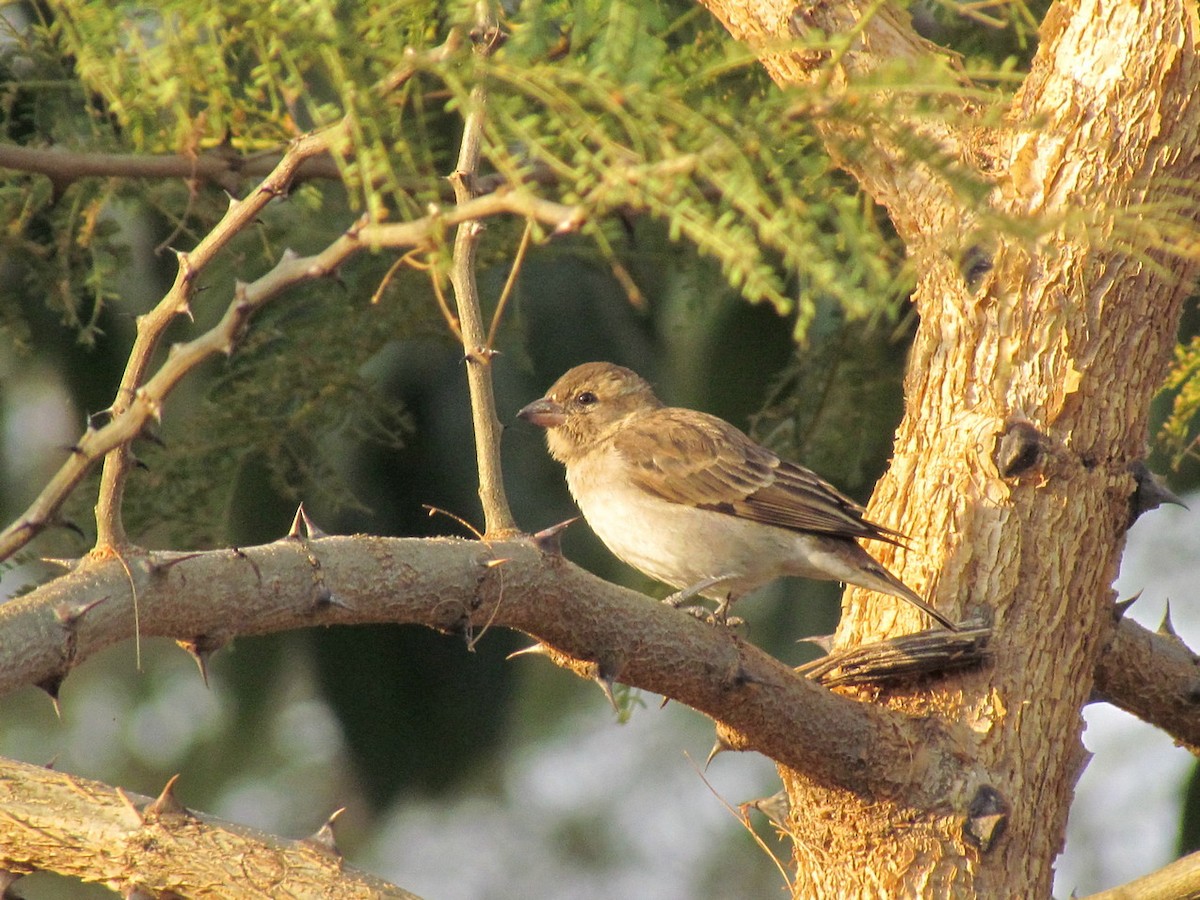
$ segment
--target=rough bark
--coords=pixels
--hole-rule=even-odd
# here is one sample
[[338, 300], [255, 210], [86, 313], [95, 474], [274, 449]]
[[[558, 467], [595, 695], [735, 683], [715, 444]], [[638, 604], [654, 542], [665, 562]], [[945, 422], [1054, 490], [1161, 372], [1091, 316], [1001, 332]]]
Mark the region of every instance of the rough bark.
[[[1176, 198], [1172, 186], [1200, 180], [1196, 3], [1126, 4], [1084, 0], [1054, 4], [1043, 25], [1039, 52], [1001, 130], [983, 132], [965, 103], [947, 100], [945, 124], [915, 123], [965, 169], [991, 179], [996, 187], [984, 210], [967, 208], [931, 170], [907, 163], [885, 132], [847, 166], [888, 210], [921, 266], [915, 301], [921, 317], [906, 381], [907, 412], [898, 432], [894, 464], [875, 494], [874, 515], [912, 537], [912, 545], [883, 559], [910, 584], [930, 590], [939, 609], [985, 617], [995, 624], [994, 667], [923, 691], [879, 697], [894, 708], [960, 721], [969, 747], [1010, 811], [1007, 832], [981, 849], [951, 819], [897, 803], [875, 802], [815, 783], [805, 773], [783, 769], [793, 812], [797, 896], [1048, 896], [1074, 784], [1084, 763], [1080, 710], [1090, 696], [1099, 655], [1112, 636], [1111, 590], [1129, 518], [1130, 464], [1144, 455], [1149, 402], [1164, 376], [1183, 302], [1196, 275], [1196, 260], [1154, 245], [1144, 218]], [[811, 53], [778, 50], [779, 42], [818, 26], [831, 31], [857, 19], [853, 5], [707, 0], [706, 4], [738, 38], [762, 48], [765, 68], [781, 83], [810, 83], [822, 74]], [[897, 60], [927, 61], [940, 52], [910, 31], [905, 14], [885, 5], [863, 28], [828, 87]], [[961, 272], [961, 245], [982, 213], [1039, 217], [1049, 227], [1035, 243], [995, 234], [986, 248], [995, 266], [972, 287]], [[911, 623], [906, 612], [870, 619], [864, 596], [851, 592], [838, 640], [856, 642]], [[994, 462], [998, 441], [1008, 432], [1025, 441], [1032, 465], [1004, 479]], [[834, 147], [847, 137], [826, 126]], [[1197, 204], [1183, 212], [1194, 226]]]
[[131, 794], [90, 780], [23, 763], [0, 759], [0, 868], [13, 876], [48, 868], [90, 882], [100, 882], [128, 896], [230, 897], [232, 884], [240, 897], [321, 897], [336, 900], [359, 898], [419, 900], [415, 895], [345, 865], [332, 840], [332, 829], [305, 840], [286, 840], [196, 814], [179, 804], [171, 782], [158, 799]]

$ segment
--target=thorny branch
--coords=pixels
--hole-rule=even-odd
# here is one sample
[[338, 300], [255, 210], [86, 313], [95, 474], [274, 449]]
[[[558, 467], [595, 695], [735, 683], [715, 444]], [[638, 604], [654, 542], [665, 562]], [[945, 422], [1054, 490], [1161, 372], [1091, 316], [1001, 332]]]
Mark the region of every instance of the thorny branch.
[[[755, 750], [833, 786], [900, 799], [918, 808], [963, 811], [982, 777], [945, 734], [946, 725], [842, 697], [805, 678], [734, 634], [597, 578], [529, 539], [488, 543], [456, 539], [407, 539], [360, 536], [307, 538], [296, 536], [258, 547], [190, 553], [131, 550], [126, 559], [130, 576], [117, 560], [89, 557], [69, 573], [0, 607], [0, 693], [35, 683], [54, 695], [71, 671], [94, 653], [133, 636], [132, 595], [137, 590], [143, 636], [167, 636], [205, 657], [237, 637], [306, 627], [387, 622], [419, 624], [467, 637], [489, 624], [520, 630], [541, 641], [546, 657], [580, 675], [607, 684], [617, 681], [669, 696], [718, 720], [736, 749]], [[910, 749], [925, 748], [915, 765]]]
[[175, 386], [204, 360], [218, 353], [232, 353], [252, 314], [287, 289], [305, 281], [328, 276], [352, 256], [364, 250], [380, 247], [401, 248], [419, 246], [461, 222], [508, 214], [533, 219], [560, 233], [575, 231], [583, 221], [583, 211], [516, 191], [502, 190], [448, 210], [438, 210], [411, 222], [372, 224], [362, 220], [319, 253], [302, 258], [288, 251], [272, 270], [251, 283], [238, 283], [224, 316], [211, 330], [188, 342], [174, 345], [156, 374], [134, 389], [128, 406], [102, 426], [89, 428], [71, 449], [70, 456], [22, 516], [0, 534], [0, 560], [8, 558], [54, 521], [57, 510], [94, 464], [112, 449], [129, 445], [152, 419], [160, 420], [164, 402]]
[[[475, 438], [479, 491], [485, 519], [485, 534], [490, 537], [505, 537], [518, 533], [505, 493], [500, 465], [500, 441], [501, 427], [495, 408], [491, 364], [494, 354], [483, 325], [476, 273], [476, 253], [484, 226], [480, 221], [466, 220], [459, 225], [456, 233], [450, 277], [456, 299], [458, 328], [463, 345]], [[481, 153], [488, 92], [484, 82], [479, 82], [472, 88], [465, 118], [456, 169], [450, 178], [460, 208], [470, 203], [475, 194]], [[479, 0], [476, 13], [475, 52], [481, 56], [489, 56], [502, 40], [489, 0]]]
[[332, 820], [311, 838], [290, 841], [193, 812], [182, 806], [174, 791], [176, 779], [171, 779], [158, 798], [139, 796], [84, 778], [25, 763], [0, 758], [0, 883], [6, 890], [15, 878], [41, 869], [88, 881], [99, 881], [124, 891], [124, 896], [197, 896], [204, 885], [239, 885], [241, 895], [316, 896], [338, 900], [368, 896], [393, 900], [419, 900], [414, 895], [345, 864], [333, 839]]

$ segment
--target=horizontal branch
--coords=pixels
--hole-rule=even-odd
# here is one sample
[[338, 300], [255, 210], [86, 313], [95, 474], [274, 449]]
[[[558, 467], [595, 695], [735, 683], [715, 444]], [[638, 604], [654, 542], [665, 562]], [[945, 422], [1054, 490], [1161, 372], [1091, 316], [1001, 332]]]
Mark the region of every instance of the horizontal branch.
[[492, 544], [456, 539], [405, 539], [356, 536], [302, 540], [290, 537], [265, 546], [195, 553], [131, 551], [123, 560], [86, 558], [74, 571], [0, 607], [0, 693], [34, 683], [54, 693], [72, 669], [93, 654], [133, 635], [133, 596], [136, 591], [142, 634], [175, 638], [196, 652], [212, 652], [237, 636], [316, 626], [391, 622], [421, 624], [444, 631], [471, 634], [490, 625], [516, 628], [547, 644], [550, 657], [586, 677], [618, 681], [675, 699], [716, 719], [733, 747], [758, 751], [821, 782], [923, 809], [963, 814], [983, 778], [955, 751], [959, 745], [935, 719], [917, 719], [837, 695], [801, 676], [726, 629], [715, 628], [636, 593], [605, 582], [525, 539]]
[[[0, 143], [0, 168], [47, 176], [60, 192], [69, 184], [81, 178], [102, 177], [196, 180], [215, 184], [232, 194], [237, 194], [241, 179], [261, 178], [272, 172], [284, 157], [284, 152], [257, 153], [244, 156], [223, 147], [192, 154], [155, 155], [151, 154], [82, 152], [55, 147], [31, 147]], [[342, 173], [333, 157], [327, 152], [304, 161], [294, 172], [296, 181], [315, 179], [341, 180]]]
[[178, 803], [170, 785], [157, 800], [49, 769], [0, 758], [0, 870], [16, 875], [42, 870], [105, 884], [126, 895], [198, 896], [214, 885], [237, 886], [240, 896], [319, 897], [341, 900], [366, 897], [416, 900], [420, 899], [380, 879], [345, 865], [333, 844], [315, 839], [287, 840], [186, 810]]
[[1194, 754], [1200, 755], [1200, 658], [1174, 634], [1152, 632], [1131, 620], [1123, 618], [1118, 624], [1109, 645], [1101, 652], [1095, 676], [1094, 695], [1163, 730]]
[[273, 269], [251, 283], [238, 283], [224, 316], [213, 328], [189, 342], [172, 345], [168, 356], [156, 373], [137, 389], [128, 407], [100, 428], [89, 428], [71, 449], [70, 456], [22, 516], [0, 533], [0, 561], [7, 559], [52, 522], [58, 509], [95, 463], [107, 453], [134, 440], [150, 420], [161, 420], [164, 401], [181, 380], [212, 355], [232, 353], [251, 316], [269, 301], [295, 285], [332, 274], [339, 266], [364, 249], [420, 247], [462, 222], [508, 214], [538, 221], [561, 233], [576, 230], [583, 221], [583, 210], [541, 199], [522, 191], [504, 189], [446, 210], [436, 209], [426, 216], [409, 222], [372, 224], [361, 221], [319, 253], [303, 258], [288, 250]]
[[1082, 900], [1176, 900], [1200, 896], [1200, 852], [1195, 852], [1142, 877], [1123, 885], [1087, 896]]

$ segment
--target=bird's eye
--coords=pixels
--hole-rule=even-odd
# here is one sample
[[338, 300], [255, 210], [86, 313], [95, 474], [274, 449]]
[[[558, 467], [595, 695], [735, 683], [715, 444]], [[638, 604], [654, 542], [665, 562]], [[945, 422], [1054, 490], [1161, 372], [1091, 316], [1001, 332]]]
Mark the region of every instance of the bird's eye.
[[595, 404], [598, 400], [598, 399], [595, 393], [590, 391], [583, 391], [577, 395], [576, 400], [577, 403], [582, 406], [590, 406]]

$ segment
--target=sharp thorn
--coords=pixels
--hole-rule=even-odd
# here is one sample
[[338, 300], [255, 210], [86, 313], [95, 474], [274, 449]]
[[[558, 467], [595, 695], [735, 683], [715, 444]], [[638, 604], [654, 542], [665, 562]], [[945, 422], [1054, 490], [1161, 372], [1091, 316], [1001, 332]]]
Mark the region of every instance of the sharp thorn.
[[196, 663], [205, 686], [209, 688], [209, 676], [208, 661], [214, 653], [226, 645], [226, 639], [209, 635], [200, 635], [190, 639], [176, 639], [177, 645], [190, 655]]
[[1128, 609], [1142, 596], [1142, 591], [1139, 591], [1127, 599], [1116, 601], [1113, 607], [1114, 618], [1118, 620], [1123, 618]]
[[315, 524], [305, 509], [304, 504], [300, 503], [293, 519], [287, 535], [288, 538], [300, 540], [307, 539], [315, 540], [327, 536], [321, 528]]
[[170, 559], [161, 560], [152, 555], [149, 560], [148, 567], [150, 574], [158, 576], [166, 573], [173, 567], [189, 560], [200, 557], [202, 554], [198, 552], [184, 554]]
[[160, 819], [173, 816], [182, 816], [187, 814], [187, 810], [178, 799], [174, 792], [175, 786], [180, 778], [180, 774], [175, 774], [169, 779], [156, 799], [145, 807], [143, 814], [146, 819]]
[[43, 557], [39, 560], [44, 563], [57, 566], [69, 571], [75, 568], [81, 560], [77, 559]]
[[705, 761], [704, 770], [706, 771], [713, 760], [718, 754], [734, 749], [720, 734], [718, 734], [713, 745], [708, 754]]
[[1165, 609], [1163, 618], [1161, 623], [1157, 630], [1158, 634], [1171, 637], [1178, 637], [1171, 618], [1170, 605], [1168, 599]]
[[36, 683], [36, 686], [48, 694], [53, 704], [56, 715], [61, 721], [60, 689], [65, 680], [66, 673], [55, 673]]
[[94, 608], [107, 600], [108, 595], [87, 603], [72, 603], [66, 600], [60, 603], [54, 608], [55, 616], [63, 627], [69, 629], [73, 628], [81, 618]]
[[336, 843], [334, 830], [337, 820], [345, 811], [346, 807], [341, 807], [333, 812], [321, 827], [312, 835], [306, 839], [307, 843], [314, 845], [332, 855], [340, 857], [342, 854]]
[[613, 688], [614, 682], [613, 678], [602, 673], [598, 673], [592, 678], [601, 689], [610, 703], [615, 712], [620, 713], [620, 708], [615, 698]]
[[536, 547], [545, 554], [557, 557], [562, 556], [560, 539], [562, 532], [575, 522], [579, 521], [580, 517], [576, 516], [542, 530], [533, 535], [532, 539]]
[[550, 649], [544, 643], [538, 642], [532, 645], [512, 652], [506, 656], [506, 660], [511, 660], [521, 656], [532, 655], [550, 656]]

